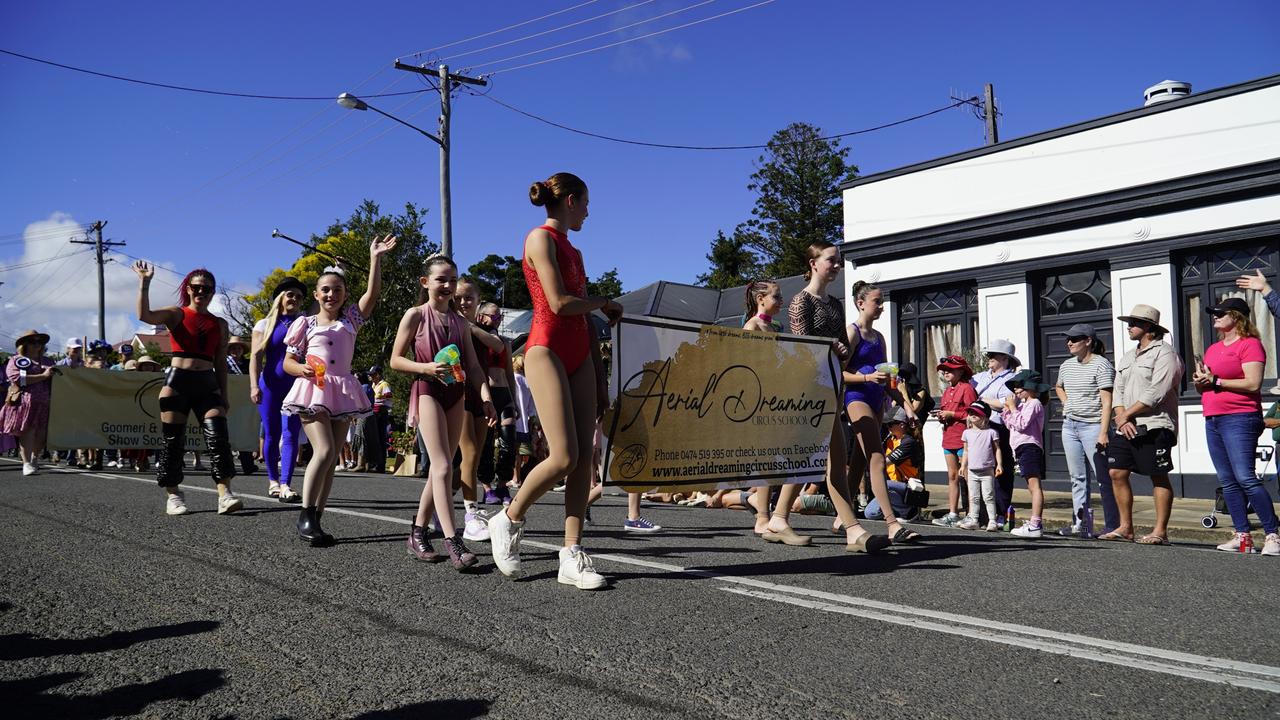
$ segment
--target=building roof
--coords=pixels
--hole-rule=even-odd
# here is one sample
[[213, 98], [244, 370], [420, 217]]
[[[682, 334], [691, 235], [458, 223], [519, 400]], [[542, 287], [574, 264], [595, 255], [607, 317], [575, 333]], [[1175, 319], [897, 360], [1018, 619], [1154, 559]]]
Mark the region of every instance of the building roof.
[[[658, 281], [615, 299], [623, 306], [626, 315], [639, 315], [734, 327], [742, 326], [745, 304], [745, 284], [722, 290], [674, 282]], [[791, 298], [808, 283], [801, 274], [780, 279], [778, 282], [784, 298], [784, 307], [790, 303]], [[843, 270], [829, 288], [829, 293], [843, 300], [844, 294]]]
[[1280, 73], [1237, 84], [1193, 94], [1147, 107], [1140, 107], [1105, 116], [978, 148], [853, 179], [839, 186], [843, 190], [986, 155], [1123, 122], [1265, 88], [1280, 85]]

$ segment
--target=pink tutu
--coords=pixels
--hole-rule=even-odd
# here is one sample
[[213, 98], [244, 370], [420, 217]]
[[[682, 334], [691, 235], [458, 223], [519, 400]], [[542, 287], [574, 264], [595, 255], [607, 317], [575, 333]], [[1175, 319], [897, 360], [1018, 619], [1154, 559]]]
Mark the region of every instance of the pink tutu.
[[324, 388], [319, 388], [312, 380], [298, 377], [282, 403], [282, 414], [307, 417], [322, 413], [326, 414], [332, 419], [352, 419], [368, 415], [372, 412], [371, 404], [361, 385], [353, 375], [326, 375]]

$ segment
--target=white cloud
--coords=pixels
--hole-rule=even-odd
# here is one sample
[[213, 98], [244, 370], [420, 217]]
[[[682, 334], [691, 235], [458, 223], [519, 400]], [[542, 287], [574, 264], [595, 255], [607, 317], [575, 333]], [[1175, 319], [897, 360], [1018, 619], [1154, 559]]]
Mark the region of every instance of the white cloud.
[[[59, 352], [69, 337], [87, 336], [91, 339], [98, 337], [97, 268], [92, 246], [71, 244], [70, 239], [87, 239], [83, 225], [66, 213], [55, 212], [47, 219], [31, 223], [24, 232], [21, 256], [7, 255], [0, 262], [0, 267], [15, 267], [0, 274], [0, 333], [13, 337], [32, 327], [51, 335], [50, 352]], [[137, 279], [127, 258], [115, 253], [104, 268], [106, 339], [113, 343], [130, 338], [142, 325], [136, 318]], [[152, 300], [155, 305], [173, 305], [177, 277], [162, 270], [152, 287]], [[5, 339], [6, 346], [13, 341]]]

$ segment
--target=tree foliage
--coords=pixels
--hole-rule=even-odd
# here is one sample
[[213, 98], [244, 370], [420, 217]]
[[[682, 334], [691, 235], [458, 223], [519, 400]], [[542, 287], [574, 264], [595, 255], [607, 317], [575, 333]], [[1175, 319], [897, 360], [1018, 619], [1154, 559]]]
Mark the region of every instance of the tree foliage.
[[708, 272], [698, 276], [697, 282], [710, 288], [724, 289], [742, 285], [761, 272], [760, 260], [750, 248], [754, 241], [750, 232], [740, 224], [731, 236], [726, 236], [722, 230], [717, 232], [717, 238], [712, 242], [711, 251], [705, 256], [711, 265]]
[[594, 280], [587, 279], [587, 296], [600, 296], [613, 299], [621, 296], [624, 292], [622, 284], [619, 277], [617, 267], [603, 273]]
[[495, 254], [490, 254], [468, 268], [467, 274], [474, 279], [479, 290], [482, 300], [498, 302], [502, 307], [517, 309], [532, 309], [532, 304], [522, 267], [521, 260], [512, 256], [502, 256]]
[[[400, 215], [384, 215], [377, 203], [365, 199], [346, 220], [337, 219], [319, 235], [312, 234], [310, 243], [321, 251], [367, 267], [370, 241], [376, 236], [392, 234], [398, 238], [397, 248], [383, 258], [381, 293], [375, 312], [359, 331], [352, 366], [357, 371], [375, 364], [388, 365], [392, 346], [400, 318], [406, 310], [415, 304], [423, 265], [427, 257], [439, 249], [423, 232], [425, 211], [408, 202]], [[236, 300], [231, 306], [229, 322], [247, 337], [256, 321], [266, 316], [273, 298], [270, 293], [285, 276], [294, 276], [311, 288], [324, 268], [335, 263], [330, 258], [300, 248], [300, 257], [289, 268], [276, 268], [263, 278], [259, 290]], [[356, 302], [368, 286], [366, 271], [347, 267], [346, 278], [349, 302]], [[410, 379], [389, 371], [386, 376], [400, 402], [407, 398]], [[309, 314], [317, 311], [313, 303], [303, 311]]]

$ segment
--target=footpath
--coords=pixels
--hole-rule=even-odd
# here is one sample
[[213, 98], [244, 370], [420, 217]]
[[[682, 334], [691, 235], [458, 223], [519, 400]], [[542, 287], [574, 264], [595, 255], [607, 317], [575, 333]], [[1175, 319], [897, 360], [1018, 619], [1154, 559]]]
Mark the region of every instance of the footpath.
[[[1231, 517], [1225, 512], [1217, 513], [1218, 527], [1206, 530], [1201, 520], [1210, 514], [1214, 506], [1213, 499], [1175, 498], [1169, 526], [1169, 534], [1171, 542], [1220, 543], [1229, 540], [1231, 531]], [[1071, 494], [1065, 491], [1046, 491], [1043, 518], [1046, 530], [1053, 532], [1071, 523], [1073, 516]], [[1134, 509], [1135, 537], [1140, 537], [1150, 531], [1154, 524], [1155, 510], [1149, 487], [1144, 495], [1141, 490], [1142, 483], [1135, 483]], [[945, 513], [947, 492], [946, 485], [928, 483], [926, 487], [930, 494], [931, 505], [922, 518]], [[1019, 524], [1030, 516], [1030, 494], [1025, 487], [1015, 488], [1013, 500]], [[1103, 515], [1100, 500], [1095, 488], [1092, 499], [1096, 531], [1102, 531]], [[1261, 542], [1260, 527], [1255, 516], [1250, 515], [1251, 524], [1256, 531], [1255, 542]]]

